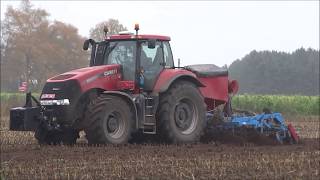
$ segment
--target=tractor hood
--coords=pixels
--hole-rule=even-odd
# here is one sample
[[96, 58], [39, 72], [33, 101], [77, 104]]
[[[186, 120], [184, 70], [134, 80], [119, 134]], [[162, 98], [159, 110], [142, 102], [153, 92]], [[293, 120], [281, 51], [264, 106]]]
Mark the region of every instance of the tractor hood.
[[83, 114], [76, 108], [81, 107], [79, 104], [82, 95], [92, 89], [107, 90], [114, 90], [117, 88], [117, 84], [121, 79], [122, 77], [120, 69], [120, 65], [104, 65], [102, 66], [96, 66], [73, 70], [56, 76], [49, 79], [47, 81], [43, 88], [40, 100], [41, 105], [46, 106], [47, 112], [46, 116], [52, 116], [56, 117], [58, 121], [64, 124], [70, 125]]
[[120, 65], [116, 64], [112, 64], [114, 65], [109, 65], [95, 66], [78, 69], [74, 70], [58, 75], [47, 80], [47, 83], [56, 83], [68, 81], [72, 81], [76, 80], [80, 86], [83, 91], [84, 91], [91, 88], [101, 88], [107, 90], [109, 90], [109, 88], [113, 89], [110, 84], [111, 83], [115, 80], [120, 80], [122, 77], [120, 71]]
[[[111, 65], [95, 66], [78, 69], [73, 70], [56, 76], [51, 78], [46, 81], [49, 82], [56, 82], [69, 80], [74, 79], [81, 80], [79, 79], [84, 80], [90, 81], [90, 77], [91, 78], [98, 75], [109, 75], [114, 74], [118, 72], [120, 68], [120, 65], [114, 64], [115, 65]], [[113, 70], [111, 73], [110, 70]]]

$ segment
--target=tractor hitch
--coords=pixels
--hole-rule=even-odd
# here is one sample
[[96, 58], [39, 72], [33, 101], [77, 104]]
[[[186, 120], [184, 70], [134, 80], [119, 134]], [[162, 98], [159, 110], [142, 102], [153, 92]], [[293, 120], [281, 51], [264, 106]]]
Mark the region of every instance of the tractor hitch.
[[[26, 101], [24, 106], [23, 107], [19, 107], [13, 108], [10, 110], [10, 130], [15, 131], [34, 131], [36, 132], [39, 128], [43, 130], [43, 131], [52, 132], [58, 132], [63, 131], [63, 130], [68, 127], [62, 127], [55, 116], [53, 111], [54, 110], [45, 108], [35, 97], [31, 95], [31, 92], [27, 92], [29, 93], [26, 93]], [[32, 102], [35, 102], [36, 106], [35, 105], [34, 107]]]
[[[34, 130], [38, 127], [41, 117], [41, 115], [42, 107], [37, 99], [31, 95], [31, 92], [27, 92], [29, 93], [26, 93], [26, 102], [24, 106], [23, 107], [19, 107], [13, 108], [10, 110], [10, 130], [17, 131], [36, 131]], [[36, 107], [32, 107], [32, 101], [34, 101], [37, 105]]]
[[10, 111], [10, 130], [17, 131], [33, 131], [38, 127], [40, 115], [40, 108], [38, 107], [15, 107], [17, 108], [12, 108]]

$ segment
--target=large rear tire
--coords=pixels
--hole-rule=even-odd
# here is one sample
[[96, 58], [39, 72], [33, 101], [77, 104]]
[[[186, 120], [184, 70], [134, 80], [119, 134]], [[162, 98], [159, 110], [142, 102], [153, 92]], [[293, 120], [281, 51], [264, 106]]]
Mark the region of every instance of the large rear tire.
[[204, 129], [205, 125], [205, 120], [206, 106], [203, 98], [197, 87], [194, 84], [187, 81], [181, 81], [176, 83], [165, 93], [160, 96], [159, 110], [157, 114], [158, 119], [160, 123], [159, 129], [161, 137], [171, 143], [186, 143], [195, 142], [199, 141]]
[[123, 144], [127, 143], [130, 138], [134, 122], [134, 117], [129, 104], [119, 97], [110, 95], [106, 95], [102, 94], [95, 100], [90, 104], [86, 113], [86, 121], [90, 122], [90, 125], [84, 129], [89, 144]]

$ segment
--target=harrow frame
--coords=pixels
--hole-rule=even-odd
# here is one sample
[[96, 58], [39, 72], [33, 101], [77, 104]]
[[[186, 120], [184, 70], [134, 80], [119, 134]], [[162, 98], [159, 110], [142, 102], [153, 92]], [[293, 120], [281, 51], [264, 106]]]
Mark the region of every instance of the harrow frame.
[[[223, 117], [224, 121], [216, 126], [213, 130], [231, 131], [233, 132], [237, 129], [245, 128], [249, 129], [253, 129], [257, 132], [263, 135], [268, 136], [275, 137], [275, 140], [282, 144], [286, 142], [293, 143], [298, 143], [299, 138], [295, 130], [291, 124], [286, 125], [285, 120], [281, 113], [274, 112], [276, 113], [265, 113], [253, 115], [236, 114], [229, 117]], [[213, 117], [213, 113], [207, 113], [207, 117], [210, 119]]]

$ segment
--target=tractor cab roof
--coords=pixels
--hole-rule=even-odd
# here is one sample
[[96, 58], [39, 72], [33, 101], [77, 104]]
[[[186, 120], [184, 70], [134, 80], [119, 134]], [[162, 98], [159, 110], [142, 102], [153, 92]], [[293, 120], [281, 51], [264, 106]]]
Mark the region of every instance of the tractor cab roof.
[[143, 40], [141, 39], [154, 39], [164, 41], [169, 41], [171, 40], [169, 36], [155, 35], [136, 35], [128, 33], [124, 34], [119, 34], [107, 36], [106, 40], [126, 40], [139, 39]]

